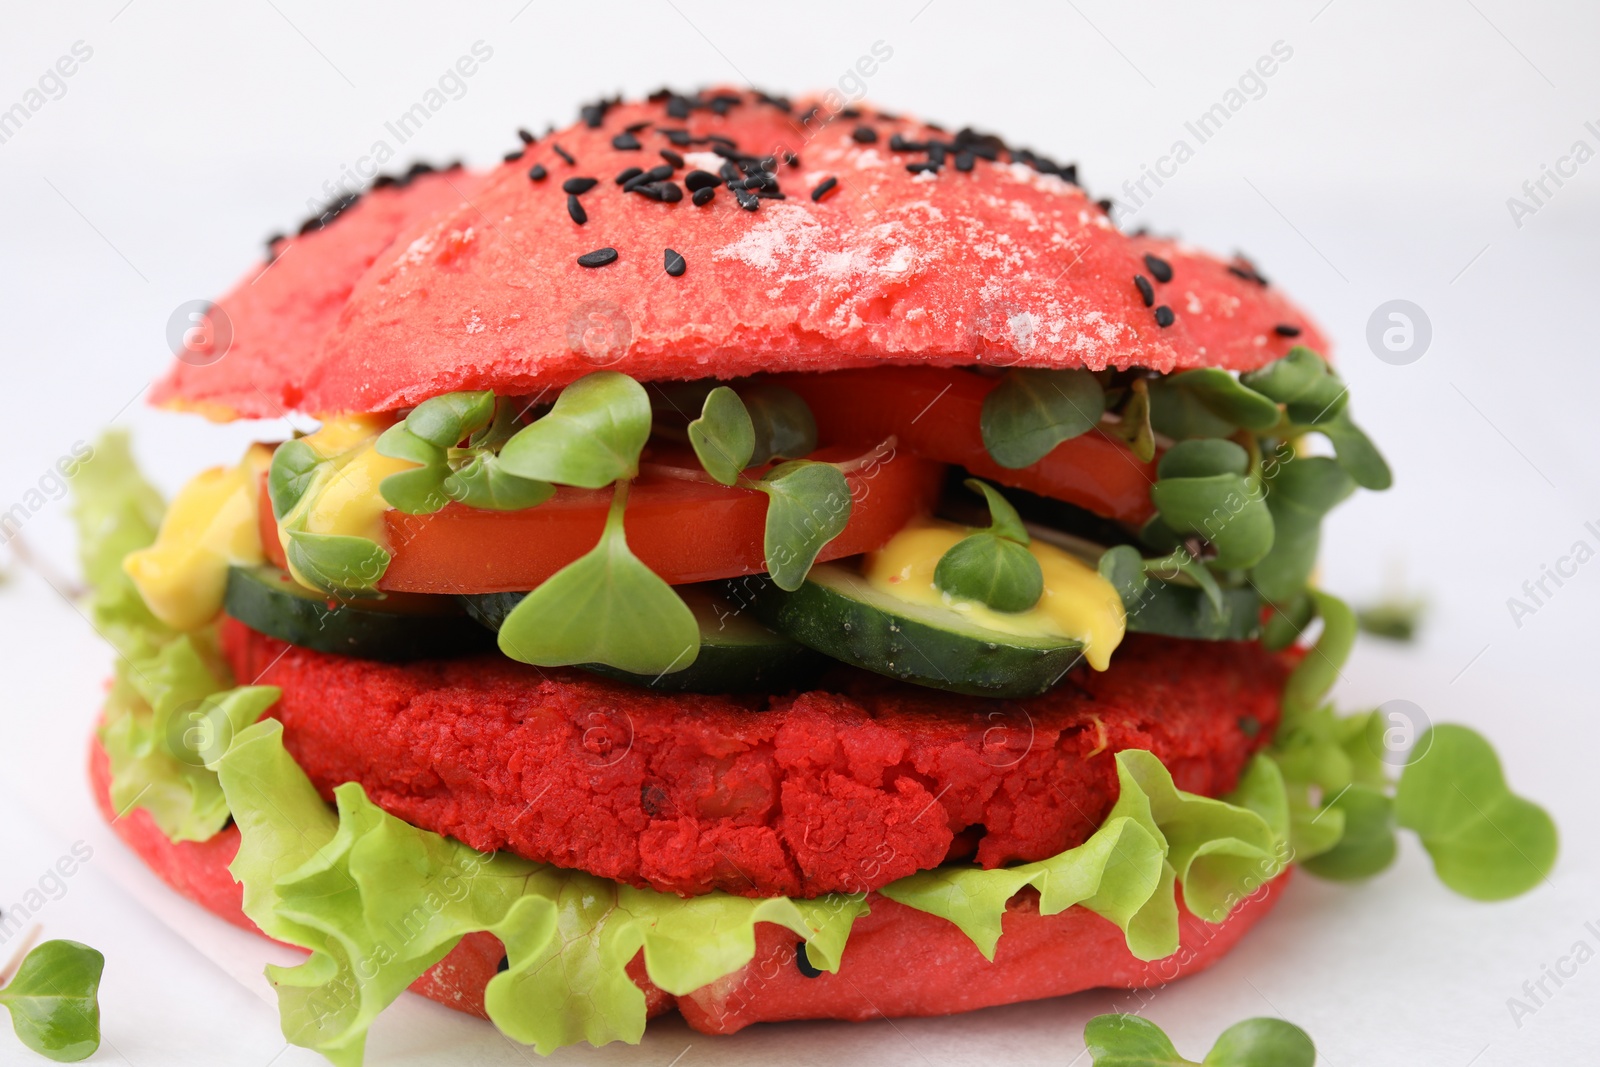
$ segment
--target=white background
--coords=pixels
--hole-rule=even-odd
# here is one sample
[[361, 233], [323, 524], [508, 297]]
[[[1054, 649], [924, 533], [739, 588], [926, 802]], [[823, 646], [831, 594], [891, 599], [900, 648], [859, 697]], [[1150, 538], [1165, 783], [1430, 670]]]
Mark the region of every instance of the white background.
[[[579, 102], [606, 93], [727, 81], [789, 92], [831, 87], [879, 40], [894, 50], [869, 83], [875, 102], [955, 125], [974, 123], [1080, 167], [1096, 195], [1115, 195], [1280, 39], [1294, 55], [1133, 219], [1227, 253], [1241, 247], [1329, 327], [1359, 415], [1398, 471], [1393, 492], [1357, 495], [1328, 524], [1324, 584], [1359, 603], [1395, 587], [1426, 594], [1432, 607], [1421, 642], [1404, 648], [1364, 640], [1337, 691], [1347, 708], [1401, 698], [1492, 735], [1514, 785], [1553, 810], [1565, 839], [1550, 883], [1506, 905], [1468, 904], [1434, 884], [1425, 856], [1409, 842], [1397, 867], [1363, 887], [1298, 880], [1280, 909], [1217, 968], [1159, 993], [1147, 1010], [1196, 1059], [1226, 1024], [1254, 1014], [1281, 1014], [1311, 1031], [1327, 1065], [1569, 1063], [1600, 1046], [1600, 963], [1588, 962], [1518, 1025], [1506, 1002], [1581, 941], [1600, 951], [1596, 807], [1595, 638], [1600, 632], [1600, 560], [1586, 564], [1518, 627], [1506, 602], [1581, 539], [1600, 549], [1593, 404], [1600, 373], [1593, 342], [1600, 222], [1600, 161], [1590, 162], [1517, 226], [1506, 201], [1582, 139], [1600, 149], [1599, 8], [1575, 2], [1318, 0], [1230, 5], [901, 1], [871, 6], [819, 0], [782, 9], [687, 0], [592, 3], [319, 5], [303, 0], [105, 3], [5, 6], [0, 43], [0, 108], [8, 107], [79, 40], [94, 54], [0, 151], [0, 511], [22, 500], [61, 455], [111, 421], [133, 428], [141, 457], [169, 491], [201, 466], [230, 459], [261, 426], [220, 427], [144, 409], [139, 397], [166, 361], [164, 323], [180, 302], [218, 294], [254, 262], [265, 234], [286, 228], [477, 40], [494, 55], [401, 153], [488, 163], [515, 144], [514, 127], [569, 122]], [[97, 823], [82, 781], [83, 748], [109, 657], [78, 613], [42, 579], [12, 562], [0, 597], [0, 907], [16, 899], [77, 839], [96, 853], [42, 915], [47, 935], [87, 940], [106, 951], [104, 1063], [265, 1065], [318, 1062], [281, 1042], [272, 1006], [231, 976], [257, 973], [266, 949], [162, 892]], [[1081, 1063], [1083, 1021], [1121, 1001], [1091, 994], [943, 1020], [765, 1027], [725, 1040], [654, 1025], [642, 1049], [568, 1050], [560, 1062], [706, 1063]], [[532, 1058], [479, 1025], [409, 996], [374, 1029], [371, 1063], [516, 1062]], [[1380, 363], [1364, 342], [1369, 313], [1393, 297], [1416, 301], [1432, 320], [1432, 347], [1411, 366]], [[64, 585], [74, 570], [66, 504], [51, 500], [25, 523], [24, 540]], [[28, 1058], [0, 1032], [0, 1064]]]

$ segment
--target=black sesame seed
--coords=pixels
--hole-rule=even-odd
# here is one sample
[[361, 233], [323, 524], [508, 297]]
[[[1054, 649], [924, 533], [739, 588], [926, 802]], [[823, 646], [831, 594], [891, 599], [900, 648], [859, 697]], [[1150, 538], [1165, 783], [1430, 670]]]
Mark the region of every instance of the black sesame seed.
[[503, 162], [510, 163], [518, 161], [524, 156], [524, 149], [516, 149], [505, 153], [503, 157]]
[[664, 269], [669, 276], [677, 277], [683, 275], [686, 270], [686, 261], [681, 254], [670, 248], [665, 248], [664, 253]]
[[929, 161], [936, 167], [944, 163], [946, 154], [946, 145], [935, 141], [930, 141], [928, 145]]
[[851, 107], [842, 109], [839, 113], [840, 117], [847, 119], [856, 119], [861, 117], [861, 110]]
[[516, 131], [520, 140], [526, 145], [531, 145], [535, 143], [536, 139], [534, 135], [524, 128], [520, 128]]
[[706, 186], [694, 190], [692, 197], [692, 201], [695, 206], [703, 206], [711, 202], [715, 195], [716, 190], [714, 186]]
[[1156, 281], [1163, 283], [1170, 282], [1173, 276], [1173, 271], [1171, 265], [1163, 259], [1152, 254], [1146, 254], [1142, 259]]
[[808, 979], [820, 977], [824, 972], [812, 965], [808, 958], [805, 941], [801, 941], [797, 943], [795, 955], [797, 967], [802, 975]]
[[1154, 291], [1151, 282], [1143, 274], [1134, 274], [1134, 282], [1141, 296], [1144, 306], [1151, 307], [1154, 302]]
[[620, 150], [639, 150], [642, 146], [637, 137], [631, 133], [625, 132], [614, 137], [611, 142], [613, 148]]
[[614, 180], [616, 184], [623, 185], [642, 174], [644, 169], [634, 166], [625, 169], [617, 174]]
[[838, 184], [836, 177], [830, 176], [818, 184], [811, 192], [811, 199], [815, 202], [819, 202], [826, 197], [836, 189]]
[[758, 211], [760, 204], [760, 198], [754, 194], [739, 188], [735, 187], [733, 193], [740, 207], [748, 211]]
[[644, 120], [629, 124], [625, 128], [626, 132], [637, 134], [647, 128], [652, 124], [650, 120]]
[[575, 165], [575, 159], [570, 153], [557, 143], [552, 143], [552, 150], [570, 165]]
[[684, 183], [689, 190], [696, 192], [705, 188], [713, 188], [721, 183], [721, 179], [716, 175], [700, 169], [689, 170], [684, 179]]
[[635, 186], [629, 190], [657, 201], [670, 203], [681, 201], [683, 194], [681, 188], [675, 183], [668, 181], [659, 181]]
[[680, 119], [686, 119], [689, 115], [689, 102], [681, 96], [673, 96], [666, 102], [666, 111], [669, 116]]
[[547, 169], [541, 164], [536, 164], [529, 170], [528, 175], [531, 180], [537, 182], [543, 181], [547, 176]]
[[569, 193], [567, 200], [567, 208], [569, 215], [576, 224], [581, 225], [586, 223], [588, 217], [577, 196]]
[[973, 170], [975, 163], [975, 157], [972, 152], [963, 150], [957, 153], [954, 161], [954, 165], [957, 170], [963, 172], [969, 172]]
[[1278, 324], [1274, 326], [1274, 331], [1278, 336], [1288, 338], [1298, 337], [1302, 332], [1301, 327], [1290, 324]]
[[617, 249], [610, 247], [604, 247], [579, 256], [577, 260], [579, 265], [588, 268], [595, 268], [607, 265], [617, 260], [618, 256]]
[[889, 142], [890, 150], [898, 152], [926, 151], [928, 146], [926, 142], [915, 142], [906, 140], [902, 134], [897, 132], [891, 135]]
[[685, 162], [682, 156], [675, 151], [668, 149], [662, 149], [658, 152], [665, 161], [676, 169], [681, 168], [685, 166]]
[[1163, 328], [1170, 327], [1175, 321], [1175, 315], [1168, 305], [1162, 305], [1155, 308], [1154, 314], [1155, 320], [1158, 326]]
[[665, 163], [642, 172], [623, 184], [623, 191], [634, 191], [642, 186], [671, 178], [674, 169]]
[[574, 177], [564, 181], [562, 188], [564, 192], [574, 195], [580, 195], [587, 192], [598, 184], [598, 179], [591, 177]]
[[906, 165], [906, 170], [914, 174], [928, 172], [936, 173], [940, 168], [939, 164], [929, 161], [913, 162]]
[[658, 132], [662, 133], [672, 144], [678, 147], [687, 147], [691, 145], [692, 139], [688, 131], [682, 129], [662, 128], [658, 127]]
[[765, 188], [767, 184], [765, 177], [760, 175], [755, 175], [744, 178], [742, 184], [745, 189], [753, 191]]
[[869, 126], [863, 125], [859, 125], [854, 128], [851, 135], [853, 140], [858, 143], [865, 144], [869, 144], [877, 142], [879, 136], [877, 131]]

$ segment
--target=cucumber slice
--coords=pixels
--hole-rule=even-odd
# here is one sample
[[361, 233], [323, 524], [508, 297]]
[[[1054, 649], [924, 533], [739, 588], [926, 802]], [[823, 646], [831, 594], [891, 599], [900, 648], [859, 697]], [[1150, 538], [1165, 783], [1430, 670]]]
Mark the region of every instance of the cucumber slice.
[[1262, 601], [1250, 588], [1229, 588], [1222, 591], [1222, 608], [1220, 612], [1199, 587], [1150, 580], [1139, 604], [1126, 604], [1128, 631], [1191, 639], [1218, 641], [1254, 640], [1261, 634]]
[[[1023, 637], [977, 625], [955, 611], [905, 602], [875, 589], [860, 574], [840, 564], [815, 565], [805, 583], [793, 593], [763, 582], [752, 598], [757, 617], [775, 629], [835, 659], [902, 681], [971, 695], [1010, 698], [1032, 697], [1048, 690], [1082, 659], [1083, 644], [1067, 637]], [[748, 591], [754, 583], [742, 581], [740, 586]]]
[[493, 648], [493, 639], [459, 612], [448, 597], [438, 597], [443, 614], [388, 611], [347, 602], [330, 609], [328, 597], [305, 588], [276, 566], [231, 567], [223, 599], [226, 613], [256, 631], [304, 648], [368, 659], [395, 662], [448, 657]]
[[[696, 660], [685, 669], [657, 676], [638, 675], [601, 664], [579, 664], [582, 669], [656, 690], [676, 692], [724, 693], [758, 691], [777, 692], [791, 690], [815, 678], [826, 666], [826, 660], [808, 648], [761, 625], [726, 598], [706, 587], [691, 585], [676, 588], [693, 613], [700, 628], [701, 648]], [[464, 595], [459, 597], [469, 614], [491, 631], [497, 631], [511, 610], [522, 600], [524, 592]]]

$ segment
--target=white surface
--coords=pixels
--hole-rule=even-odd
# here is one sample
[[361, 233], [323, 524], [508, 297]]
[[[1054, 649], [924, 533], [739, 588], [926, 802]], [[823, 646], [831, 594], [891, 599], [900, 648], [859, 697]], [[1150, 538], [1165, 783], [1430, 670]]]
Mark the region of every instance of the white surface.
[[[1338, 691], [1350, 708], [1400, 697], [1492, 735], [1515, 786], [1549, 806], [1563, 829], [1563, 856], [1548, 886], [1508, 905], [1471, 905], [1438, 888], [1416, 848], [1372, 884], [1341, 888], [1301, 878], [1278, 911], [1217, 969], [1157, 993], [1147, 1012], [1195, 1057], [1228, 1022], [1278, 1013], [1308, 1028], [1329, 1065], [1560, 1063], [1600, 1046], [1600, 963], [1587, 963], [1518, 1027], [1506, 1003], [1598, 926], [1593, 639], [1600, 630], [1600, 563], [1587, 564], [1518, 629], [1505, 603], [1600, 520], [1593, 440], [1595, 251], [1600, 230], [1600, 161], [1587, 164], [1517, 229], [1505, 201], [1600, 123], [1593, 5], [1470, 0], [1391, 5], [1365, 0], [1199, 5], [976, 5], [947, 0], [876, 5], [808, 4], [778, 28], [754, 10], [700, 2], [577, 4], [386, 5], [383, 19], [295, 0], [226, 5], [110, 0], [94, 5], [12, 7], [0, 43], [0, 110], [81, 39], [94, 55], [0, 152], [0, 345], [9, 388], [0, 392], [0, 511], [23, 499], [59, 456], [112, 420], [135, 427], [140, 454], [169, 490], [202, 465], [231, 457], [254, 431], [146, 411], [134, 401], [164, 362], [163, 325], [179, 302], [220, 292], [251, 262], [265, 233], [285, 227], [475, 40], [495, 56], [402, 152], [488, 162], [514, 143], [514, 126], [568, 121], [579, 102], [605, 92], [724, 80], [790, 91], [829, 86], [878, 39], [895, 49], [869, 86], [881, 105], [994, 129], [1061, 159], [1078, 159], [1091, 190], [1114, 195], [1279, 39], [1295, 54], [1136, 218], [1224, 252], [1241, 246], [1331, 329], [1361, 417], [1399, 472], [1395, 491], [1360, 495], [1335, 514], [1325, 542], [1326, 584], [1355, 601], [1372, 598], [1395, 572], [1434, 605], [1423, 642], [1410, 649], [1362, 643]], [[257, 973], [268, 949], [165, 894], [98, 825], [82, 782], [83, 745], [108, 658], [79, 615], [33, 574], [0, 588], [0, 907], [19, 897], [74, 840], [96, 852], [43, 914], [46, 935], [84, 939], [107, 952], [103, 1062], [258, 1066], [320, 1062], [283, 1044], [271, 1005], [231, 977]], [[642, 1049], [567, 1050], [559, 1062], [666, 1064], [746, 1063], [1070, 1063], [1087, 1017], [1131, 1002], [1096, 993], [943, 1020], [759, 1028], [734, 1038], [703, 1038], [672, 1022], [653, 1028]], [[531, 1061], [488, 1028], [408, 996], [373, 1031], [372, 1064]], [[1381, 364], [1363, 343], [1368, 313], [1395, 296], [1422, 304], [1435, 327], [1432, 350], [1410, 367]], [[61, 571], [72, 570], [66, 506], [51, 500], [24, 527], [28, 542]], [[33, 1061], [0, 1032], [0, 1064]]]

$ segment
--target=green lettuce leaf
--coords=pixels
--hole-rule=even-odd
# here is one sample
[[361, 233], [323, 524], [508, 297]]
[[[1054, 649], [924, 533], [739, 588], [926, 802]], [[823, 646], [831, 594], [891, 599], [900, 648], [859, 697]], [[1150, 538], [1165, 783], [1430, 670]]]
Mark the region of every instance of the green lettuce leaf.
[[907, 876], [880, 890], [883, 896], [954, 922], [992, 960], [1007, 901], [1027, 885], [1039, 890], [1041, 914], [1052, 915], [1078, 903], [1115, 923], [1125, 933], [1130, 951], [1144, 961], [1163, 958], [1178, 949], [1178, 914], [1173, 887], [1180, 884], [1188, 910], [1210, 922], [1222, 922], [1238, 903], [1283, 871], [1288, 854], [1289, 802], [1277, 765], [1263, 756], [1252, 761], [1230, 800], [1211, 799], [1179, 791], [1158, 758], [1143, 750], [1125, 750], [1116, 755], [1120, 795], [1105, 823], [1084, 844], [1048, 859], [1005, 869], [942, 868]]
[[256, 718], [275, 698], [275, 690], [241, 690], [242, 698], [228, 699], [232, 679], [216, 648], [214, 627], [180, 634], [155, 618], [122, 568], [123, 557], [154, 542], [163, 510], [162, 498], [135, 467], [124, 432], [108, 432], [97, 442], [91, 459], [82, 464], [72, 478], [81, 567], [92, 590], [87, 611], [96, 628], [119, 653], [99, 735], [110, 761], [112, 805], [120, 816], [137, 807], [146, 809], [171, 840], [206, 840], [224, 827], [230, 814], [215, 775], [206, 769], [200, 749], [208, 745], [225, 750], [232, 729]]
[[801, 901], [785, 898], [751, 899], [716, 893], [687, 900], [501, 854], [487, 855], [391, 816], [373, 804], [355, 782], [336, 789], [337, 814], [329, 810], [282, 744], [282, 724], [267, 719], [238, 733], [225, 754], [212, 761], [243, 838], [231, 871], [244, 886], [244, 910], [267, 934], [313, 953], [302, 966], [268, 969], [277, 989], [285, 1037], [342, 1065], [360, 1064], [367, 1030], [376, 1015], [469, 932], [490, 931], [505, 944], [508, 968], [490, 982], [485, 996], [489, 1016], [504, 1033], [545, 1053], [576, 1042], [638, 1041], [647, 1019], [644, 996], [625, 971], [640, 950], [650, 979], [669, 993], [686, 994], [738, 970], [753, 958], [757, 922], [782, 924], [807, 943], [807, 958], [820, 969], [836, 971], [854, 919], [866, 910], [861, 894]]

